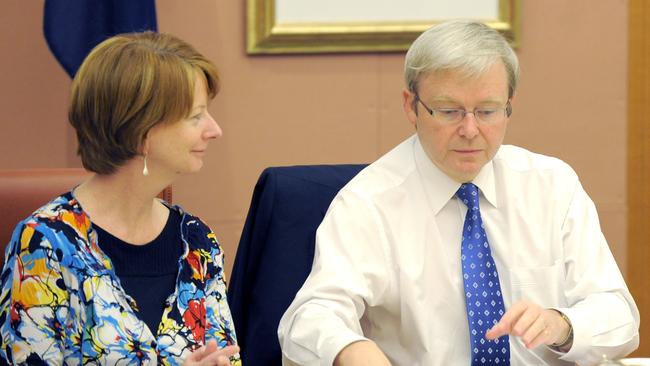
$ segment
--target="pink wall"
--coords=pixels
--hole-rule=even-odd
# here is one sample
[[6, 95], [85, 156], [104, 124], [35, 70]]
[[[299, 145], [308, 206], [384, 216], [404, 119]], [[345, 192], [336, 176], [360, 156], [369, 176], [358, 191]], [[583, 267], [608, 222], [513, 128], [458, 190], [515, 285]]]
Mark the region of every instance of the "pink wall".
[[[365, 162], [373, 160], [413, 132], [402, 113], [401, 100], [403, 54], [294, 55], [248, 57], [245, 53], [245, 1], [203, 0], [184, 1], [158, 0], [159, 29], [188, 40], [216, 63], [222, 72], [223, 89], [209, 108], [224, 130], [224, 137], [213, 145], [202, 172], [179, 180], [174, 186], [175, 201], [203, 218], [215, 229], [225, 248], [230, 269], [256, 179], [263, 168], [274, 165]], [[522, 70], [521, 86], [514, 105], [515, 111], [506, 142], [562, 158], [573, 166], [597, 205], [605, 233], [620, 265], [625, 265], [626, 245], [625, 159], [626, 155], [627, 1], [548, 0], [543, 2], [522, 0], [522, 32], [519, 50]], [[0, 5], [0, 105], [5, 117], [2, 121], [0, 168], [77, 166], [74, 137], [66, 121], [66, 108], [69, 79], [50, 55], [42, 36], [42, 1], [9, 0]]]
[[68, 165], [68, 150], [72, 143], [66, 117], [69, 82], [68, 76], [52, 57], [42, 35], [42, 22], [43, 6], [42, 1], [27, 1], [11, 0], [3, 2], [0, 6], [0, 82], [0, 108], [4, 116], [1, 121], [0, 148], [0, 168], [62, 167]]

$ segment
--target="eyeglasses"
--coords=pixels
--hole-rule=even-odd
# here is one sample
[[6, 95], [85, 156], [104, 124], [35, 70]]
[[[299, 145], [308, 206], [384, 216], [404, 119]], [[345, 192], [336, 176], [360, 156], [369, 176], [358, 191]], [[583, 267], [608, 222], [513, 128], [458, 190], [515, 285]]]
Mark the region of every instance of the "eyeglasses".
[[468, 113], [472, 113], [477, 121], [486, 125], [495, 124], [503, 121], [506, 116], [509, 117], [513, 111], [509, 100], [504, 107], [480, 107], [470, 111], [459, 108], [428, 108], [421, 100], [418, 94], [414, 94], [416, 99], [435, 120], [441, 123], [450, 125], [462, 121]]

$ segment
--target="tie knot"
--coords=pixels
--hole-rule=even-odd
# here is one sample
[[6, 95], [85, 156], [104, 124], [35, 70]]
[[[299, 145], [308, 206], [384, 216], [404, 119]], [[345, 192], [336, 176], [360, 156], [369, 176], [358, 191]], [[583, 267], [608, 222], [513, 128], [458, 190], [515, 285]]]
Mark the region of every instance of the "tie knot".
[[472, 183], [463, 183], [456, 193], [456, 196], [461, 199], [461, 201], [469, 208], [467, 209], [478, 210], [479, 208], [479, 202], [478, 187]]

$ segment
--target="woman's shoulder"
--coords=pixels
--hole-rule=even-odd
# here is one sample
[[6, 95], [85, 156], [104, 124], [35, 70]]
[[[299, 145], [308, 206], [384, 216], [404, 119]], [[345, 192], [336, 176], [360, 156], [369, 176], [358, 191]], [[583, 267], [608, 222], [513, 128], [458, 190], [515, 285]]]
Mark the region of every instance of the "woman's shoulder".
[[188, 243], [190, 251], [198, 249], [202, 249], [210, 252], [214, 251], [221, 252], [220, 245], [212, 229], [201, 219], [197, 216], [195, 216], [186, 211], [178, 205], [169, 206], [172, 213], [180, 214], [181, 220], [181, 229], [184, 240]]
[[37, 209], [27, 218], [55, 217], [63, 213], [70, 212], [81, 213], [82, 211], [77, 201], [73, 195], [71, 191], [59, 195]]
[[167, 203], [163, 201], [163, 202], [169, 209], [171, 213], [179, 216], [181, 221], [181, 226], [185, 228], [190, 228], [194, 230], [199, 229], [207, 230], [211, 231], [207, 224], [197, 216], [190, 213], [183, 209], [180, 205], [176, 204], [172, 205]]
[[78, 246], [87, 239], [90, 226], [90, 221], [88, 217], [81, 209], [70, 191], [53, 199], [36, 210], [26, 218], [17, 224], [5, 253], [9, 263], [23, 253], [30, 255], [33, 260], [40, 258], [55, 259], [60, 262], [63, 258], [78, 260], [77, 256], [71, 254], [78, 253]]
[[23, 231], [28, 230], [45, 234], [48, 232], [59, 233], [65, 233], [67, 237], [72, 233], [79, 235], [86, 233], [90, 226], [90, 222], [89, 218], [81, 208], [76, 199], [71, 192], [66, 192], [48, 202], [33, 212], [18, 224], [16, 230]]
[[77, 227], [82, 226], [86, 227], [90, 224], [89, 219], [74, 196], [71, 191], [56, 197], [33, 212], [26, 220], [30, 220], [48, 226], [52, 224], [60, 223], [71, 226]]

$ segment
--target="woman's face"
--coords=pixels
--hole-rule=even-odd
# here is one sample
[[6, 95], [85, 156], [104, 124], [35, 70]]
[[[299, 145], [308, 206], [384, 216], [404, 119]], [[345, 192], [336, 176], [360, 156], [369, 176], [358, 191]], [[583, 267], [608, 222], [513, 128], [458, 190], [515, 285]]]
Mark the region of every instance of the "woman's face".
[[172, 174], [182, 174], [200, 171], [210, 140], [222, 136], [222, 131], [220, 127], [208, 112], [207, 108], [208, 102], [207, 91], [204, 79], [197, 76], [195, 83], [194, 100], [190, 115], [186, 118], [175, 122], [158, 124], [149, 131], [146, 144], [146, 152], [148, 169], [153, 175], [157, 172], [168, 172]]

